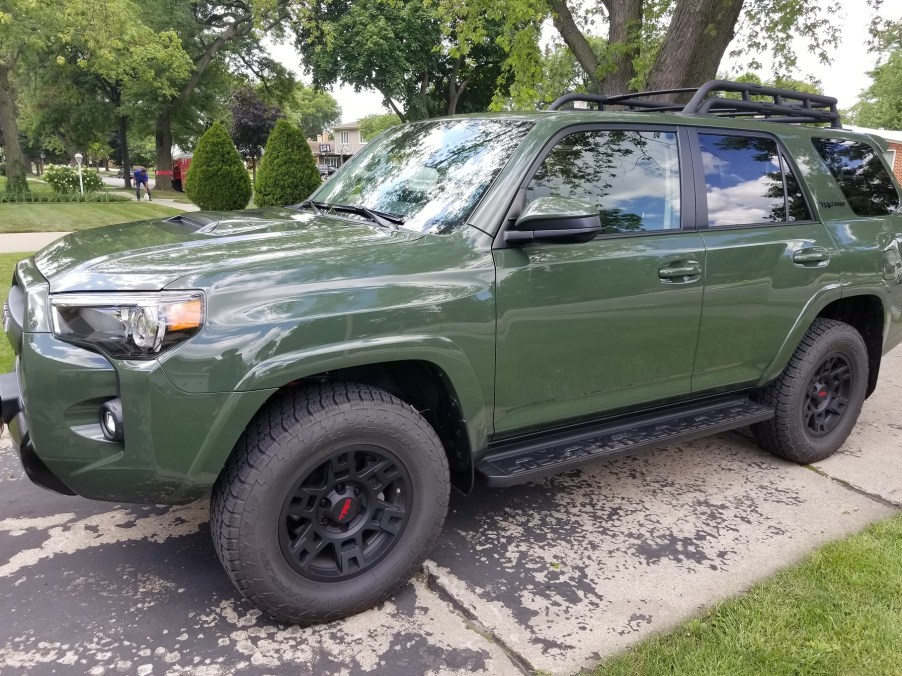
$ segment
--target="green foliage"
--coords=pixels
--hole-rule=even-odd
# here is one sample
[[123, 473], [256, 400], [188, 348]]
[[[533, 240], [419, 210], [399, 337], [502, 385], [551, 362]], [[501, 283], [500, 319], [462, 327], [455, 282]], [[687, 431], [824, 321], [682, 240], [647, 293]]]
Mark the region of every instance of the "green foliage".
[[[44, 170], [43, 178], [54, 192], [64, 194], [80, 192], [81, 187], [77, 168], [63, 165], [47, 165]], [[96, 169], [82, 168], [82, 184], [86, 193], [100, 191], [104, 188], [104, 184]]]
[[400, 118], [395, 114], [392, 113], [388, 114], [373, 114], [365, 116], [359, 120], [361, 137], [365, 141], [371, 140], [376, 136], [386, 130], [401, 123]]
[[143, 136], [131, 140], [129, 149], [130, 155], [130, 165], [137, 166], [153, 167], [155, 163], [155, 153], [156, 151], [154, 138], [150, 136]]
[[281, 206], [300, 202], [308, 198], [321, 182], [310, 148], [302, 131], [285, 120], [280, 118], [268, 139], [255, 186], [255, 205], [260, 206]]
[[128, 197], [114, 193], [102, 191], [87, 192], [83, 194], [79, 192], [62, 192], [31, 191], [27, 192], [0, 192], [0, 203], [56, 204], [61, 203], [102, 203], [125, 202], [131, 201]]
[[240, 156], [223, 125], [217, 122], [210, 127], [200, 138], [186, 177], [186, 193], [193, 203], [206, 210], [233, 210], [246, 208], [251, 196], [251, 182]]
[[307, 138], [313, 139], [325, 129], [330, 127], [341, 118], [341, 110], [336, 100], [328, 93], [303, 84], [298, 84], [290, 101], [287, 110], [289, 119], [301, 129]]
[[897, 130], [902, 130], [902, 21], [896, 23], [892, 23], [877, 33], [875, 50], [881, 54], [882, 58], [874, 70], [869, 73], [873, 82], [861, 93], [860, 100], [852, 109], [851, 116], [854, 123], [867, 127]]

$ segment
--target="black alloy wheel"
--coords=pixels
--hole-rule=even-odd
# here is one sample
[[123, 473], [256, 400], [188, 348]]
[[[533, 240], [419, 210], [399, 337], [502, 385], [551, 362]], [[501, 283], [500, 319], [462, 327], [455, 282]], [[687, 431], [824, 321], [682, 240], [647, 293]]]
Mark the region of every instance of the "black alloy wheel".
[[408, 472], [393, 454], [376, 446], [356, 446], [333, 452], [331, 456], [302, 478], [284, 502], [279, 520], [279, 540], [282, 552], [289, 564], [302, 575], [313, 580], [333, 582], [349, 579], [373, 567], [387, 555], [402, 534], [408, 522], [412, 487]]
[[382, 389], [354, 382], [325, 382], [287, 390], [267, 403], [248, 427], [219, 476], [211, 500], [211, 533], [218, 556], [236, 587], [250, 603], [280, 622], [307, 624], [337, 619], [362, 611], [389, 598], [416, 572], [440, 533], [449, 502], [450, 478], [446, 452], [434, 429], [415, 408]]
[[823, 437], [834, 430], [848, 409], [852, 389], [853, 377], [852, 367], [846, 358], [840, 354], [833, 354], [824, 360], [809, 383], [804, 418], [810, 434], [814, 437]]
[[773, 408], [774, 417], [751, 426], [756, 441], [764, 450], [792, 462], [807, 464], [825, 460], [843, 445], [856, 423], [866, 394], [870, 364], [867, 348], [861, 335], [853, 326], [833, 319], [817, 318], [811, 325], [780, 376], [751, 395], [754, 400]]

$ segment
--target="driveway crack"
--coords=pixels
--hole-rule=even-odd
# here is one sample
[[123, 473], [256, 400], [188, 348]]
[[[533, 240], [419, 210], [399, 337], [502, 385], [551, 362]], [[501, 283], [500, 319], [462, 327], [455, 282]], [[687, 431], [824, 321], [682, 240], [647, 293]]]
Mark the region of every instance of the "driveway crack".
[[427, 587], [432, 591], [442, 600], [449, 604], [463, 619], [468, 628], [494, 643], [502, 650], [515, 667], [528, 676], [538, 673], [525, 657], [516, 651], [501, 638], [480, 622], [477, 616], [468, 608], [456, 599], [452, 593], [442, 585], [437, 576], [427, 569], [426, 574]]
[[870, 492], [847, 481], [833, 476], [829, 474], [825, 471], [813, 465], [806, 465], [805, 467], [819, 475], [824, 477], [855, 493], [868, 498], [882, 505], [896, 509], [902, 508], [902, 503], [886, 498], [878, 494]]

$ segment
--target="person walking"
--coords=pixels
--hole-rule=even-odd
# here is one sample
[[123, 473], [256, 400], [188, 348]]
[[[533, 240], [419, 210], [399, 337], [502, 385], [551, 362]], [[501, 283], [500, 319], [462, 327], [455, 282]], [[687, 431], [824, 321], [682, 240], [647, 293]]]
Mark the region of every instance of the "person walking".
[[142, 184], [146, 192], [149, 201], [152, 201], [151, 192], [149, 186], [149, 178], [147, 170], [142, 166], [138, 166], [133, 168], [133, 175], [137, 200], [140, 201], [142, 197]]

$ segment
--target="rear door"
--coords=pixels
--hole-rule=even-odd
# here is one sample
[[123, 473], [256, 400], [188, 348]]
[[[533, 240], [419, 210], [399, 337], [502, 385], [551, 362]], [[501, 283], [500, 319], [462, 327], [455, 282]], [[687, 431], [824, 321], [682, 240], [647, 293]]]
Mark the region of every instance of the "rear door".
[[779, 351], [807, 304], [831, 287], [838, 288], [840, 282], [838, 250], [825, 226], [816, 220], [808, 198], [796, 177], [800, 174], [789, 155], [775, 137], [763, 133], [697, 129], [690, 133], [696, 172], [704, 181], [696, 214], [706, 250], [705, 273], [705, 293], [692, 386], [693, 392], [740, 387], [758, 382]]
[[495, 431], [500, 436], [597, 416], [622, 407], [688, 395], [701, 310], [704, 247], [699, 233], [682, 227], [684, 222], [693, 222], [692, 176], [685, 133], [674, 127], [587, 127], [561, 132], [535, 164], [511, 212], [512, 220], [529, 201], [548, 195], [579, 197], [598, 206], [605, 232], [587, 243], [533, 243], [505, 247], [499, 235], [495, 249], [498, 323]]

